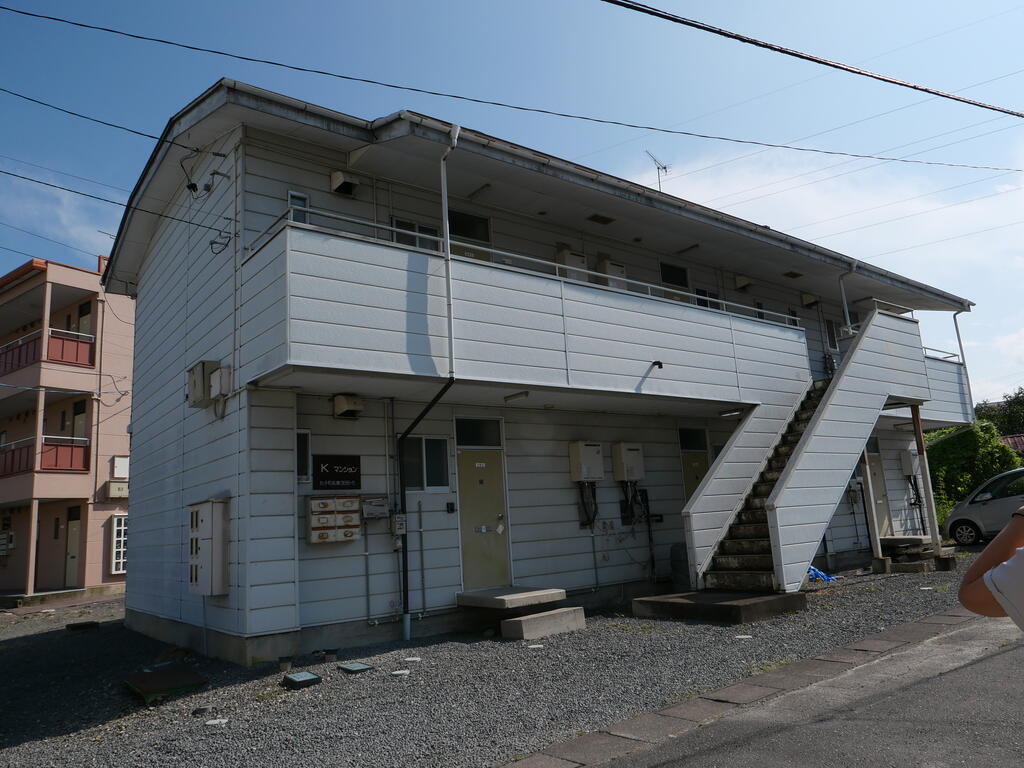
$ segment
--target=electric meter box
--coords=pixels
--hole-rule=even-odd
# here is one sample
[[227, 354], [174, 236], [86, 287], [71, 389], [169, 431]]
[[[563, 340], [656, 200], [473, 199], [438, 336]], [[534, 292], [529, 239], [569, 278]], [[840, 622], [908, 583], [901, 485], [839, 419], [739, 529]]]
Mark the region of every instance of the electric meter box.
[[207, 500], [187, 507], [189, 530], [189, 549], [188, 580], [190, 593], [208, 596], [224, 595], [228, 593], [227, 551], [229, 519], [227, 500]]
[[389, 517], [390, 512], [387, 496], [362, 496], [362, 513], [364, 518], [369, 519], [376, 519]]
[[222, 366], [219, 361], [208, 360], [198, 362], [188, 369], [187, 403], [190, 407], [199, 408], [205, 408], [211, 404], [210, 387], [210, 381], [212, 374]]
[[209, 396], [211, 400], [218, 399], [223, 399], [229, 397], [231, 392], [231, 366], [222, 366], [211, 372], [209, 380]]
[[614, 479], [618, 482], [643, 480], [645, 476], [643, 447], [638, 443], [615, 443], [613, 447], [613, 471]]
[[343, 497], [310, 497], [307, 514], [308, 543], [313, 544], [354, 541], [360, 539], [362, 535], [361, 499], [357, 496], [347, 496]]
[[912, 476], [918, 474], [919, 468], [919, 457], [915, 452], [908, 450], [904, 450], [900, 453], [902, 473], [905, 476]]
[[569, 444], [570, 472], [571, 480], [575, 482], [592, 482], [604, 479], [603, 445], [598, 442], [576, 441]]

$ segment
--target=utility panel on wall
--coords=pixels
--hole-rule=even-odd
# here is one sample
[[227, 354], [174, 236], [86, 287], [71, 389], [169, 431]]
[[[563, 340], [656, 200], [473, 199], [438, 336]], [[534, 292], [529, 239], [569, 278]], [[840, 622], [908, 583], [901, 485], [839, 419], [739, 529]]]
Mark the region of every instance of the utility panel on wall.
[[228, 593], [227, 560], [228, 524], [228, 500], [208, 500], [188, 507], [189, 531], [189, 567], [188, 580], [190, 593], [208, 596], [224, 595]]
[[614, 479], [620, 482], [641, 480], [645, 477], [643, 448], [640, 443], [616, 443], [613, 447], [613, 471]]

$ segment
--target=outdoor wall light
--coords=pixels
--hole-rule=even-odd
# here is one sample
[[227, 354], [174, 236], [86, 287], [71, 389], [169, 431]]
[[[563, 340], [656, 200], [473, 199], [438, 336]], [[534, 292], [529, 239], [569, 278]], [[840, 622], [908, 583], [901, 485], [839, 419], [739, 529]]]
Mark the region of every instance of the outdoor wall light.
[[744, 409], [740, 408], [731, 409], [720, 412], [719, 416], [724, 418], [733, 417], [739, 416], [743, 414]]

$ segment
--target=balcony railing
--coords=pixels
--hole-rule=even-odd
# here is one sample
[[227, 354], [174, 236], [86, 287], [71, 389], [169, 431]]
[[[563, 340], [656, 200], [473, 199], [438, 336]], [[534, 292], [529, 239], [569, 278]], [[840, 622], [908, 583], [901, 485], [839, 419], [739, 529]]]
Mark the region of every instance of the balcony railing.
[[34, 466], [34, 452], [35, 442], [34, 438], [27, 438], [0, 445], [0, 476], [12, 475], [33, 470]]
[[90, 367], [94, 364], [95, 335], [55, 329], [50, 329], [47, 350], [47, 359], [53, 362]]
[[46, 471], [89, 471], [89, 438], [83, 438], [56, 436], [43, 436], [43, 442], [40, 460], [40, 469]]
[[[489, 247], [484, 244], [467, 242], [451, 239], [452, 256], [464, 256], [489, 262], [494, 268], [539, 273], [555, 280], [583, 284], [632, 295], [641, 294], [653, 298], [683, 303], [714, 312], [739, 316], [791, 327], [802, 327], [798, 317], [721, 299], [715, 296], [701, 295], [677, 287], [655, 284]], [[443, 249], [443, 238], [387, 225], [318, 208], [290, 206], [251, 241], [247, 247], [250, 256], [269, 241], [282, 223], [290, 222], [312, 230], [333, 232], [398, 248], [438, 256]], [[396, 242], [395, 235], [403, 235], [417, 242], [425, 241], [434, 245], [427, 248]], [[329, 221], [329, 225], [312, 224], [314, 219]]]
[[0, 347], [0, 375], [6, 374], [37, 362], [41, 359], [42, 343], [42, 330], [36, 330]]

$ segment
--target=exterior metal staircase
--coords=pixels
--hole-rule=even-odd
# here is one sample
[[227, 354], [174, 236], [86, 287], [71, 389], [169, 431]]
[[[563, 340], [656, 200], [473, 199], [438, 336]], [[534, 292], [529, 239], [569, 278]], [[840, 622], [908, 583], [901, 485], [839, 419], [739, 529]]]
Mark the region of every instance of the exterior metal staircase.
[[708, 570], [704, 572], [704, 588], [750, 592], [772, 592], [776, 590], [775, 573], [766, 504], [822, 400], [829, 384], [829, 380], [820, 380], [813, 383], [775, 448], [764, 471], [760, 475], [726, 534], [719, 543]]

